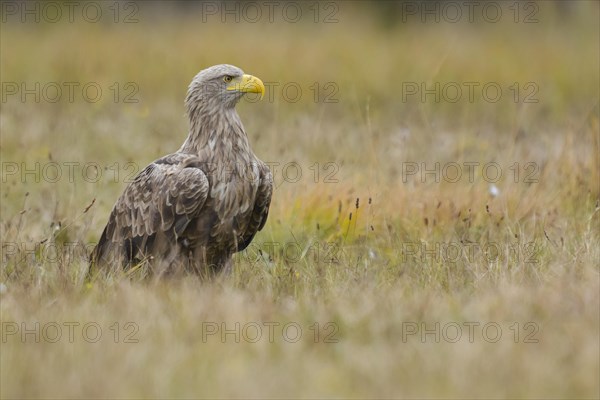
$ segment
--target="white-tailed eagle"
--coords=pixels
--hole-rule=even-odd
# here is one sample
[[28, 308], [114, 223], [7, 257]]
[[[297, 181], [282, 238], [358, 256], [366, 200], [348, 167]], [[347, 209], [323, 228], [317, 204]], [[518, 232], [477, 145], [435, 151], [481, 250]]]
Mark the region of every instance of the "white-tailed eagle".
[[179, 150], [156, 160], [142, 170], [126, 188], [117, 201], [97, 245], [91, 255], [91, 271], [109, 268], [126, 268], [146, 263], [154, 273], [170, 272], [179, 269], [198, 272], [217, 272], [231, 267], [233, 253], [244, 250], [258, 231], [262, 229], [267, 219], [272, 193], [273, 179], [269, 168], [254, 155], [235, 107], [237, 102], [247, 93], [264, 94], [264, 86], [261, 80], [232, 65], [218, 65], [206, 69], [197, 74], [190, 84], [185, 102], [190, 125], [187, 138]]

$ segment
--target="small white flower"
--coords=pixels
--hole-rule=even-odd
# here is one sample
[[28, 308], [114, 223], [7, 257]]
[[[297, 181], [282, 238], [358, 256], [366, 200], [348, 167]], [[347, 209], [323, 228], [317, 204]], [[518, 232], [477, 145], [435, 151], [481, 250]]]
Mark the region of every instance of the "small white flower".
[[497, 185], [491, 184], [489, 188], [489, 193], [494, 197], [498, 196], [500, 194], [500, 190], [495, 186]]

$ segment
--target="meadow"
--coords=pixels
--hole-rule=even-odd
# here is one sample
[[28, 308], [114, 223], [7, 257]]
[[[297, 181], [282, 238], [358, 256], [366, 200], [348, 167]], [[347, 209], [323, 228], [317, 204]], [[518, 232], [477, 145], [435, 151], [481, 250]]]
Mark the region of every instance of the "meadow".
[[[597, 2], [494, 2], [502, 14], [463, 11], [460, 18], [448, 8], [421, 15], [421, 2], [367, 4], [358, 2], [283, 3], [269, 14], [267, 4], [255, 3], [260, 12], [233, 2], [228, 15], [222, 3], [92, 2], [69, 13], [64, 2], [51, 2], [56, 9], [32, 2], [33, 14], [22, 14], [23, 3], [3, 2], [0, 42], [1, 109], [0, 278], [0, 397], [7, 398], [596, 398], [600, 397], [600, 64], [600, 9]], [[192, 276], [162, 280], [119, 276], [86, 281], [87, 255], [99, 237], [113, 205], [129, 180], [150, 162], [179, 148], [188, 130], [183, 102], [188, 84], [200, 69], [219, 63], [231, 63], [264, 80], [268, 92], [261, 101], [248, 96], [237, 107], [255, 153], [273, 168], [275, 187], [268, 222], [247, 250], [236, 255], [234, 273], [208, 281]], [[301, 17], [285, 9], [287, 3], [298, 7]]]

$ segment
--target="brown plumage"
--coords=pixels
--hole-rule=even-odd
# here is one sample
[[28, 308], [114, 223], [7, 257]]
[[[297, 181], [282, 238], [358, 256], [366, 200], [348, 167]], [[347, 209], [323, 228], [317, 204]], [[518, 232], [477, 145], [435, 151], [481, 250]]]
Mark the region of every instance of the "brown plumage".
[[177, 152], [160, 158], [149, 165], [127, 186], [115, 205], [99, 241], [91, 256], [92, 271], [104, 268], [126, 268], [142, 263], [148, 265], [153, 272], [160, 273], [185, 270], [203, 273], [230, 269], [232, 254], [247, 247], [257, 232], [263, 228], [267, 218], [272, 192], [272, 176], [268, 167], [253, 154], [243, 127], [235, 108], [237, 101], [247, 92], [264, 94], [264, 85], [260, 80], [231, 65], [217, 65], [201, 71], [190, 84], [185, 102], [190, 123], [188, 138]]

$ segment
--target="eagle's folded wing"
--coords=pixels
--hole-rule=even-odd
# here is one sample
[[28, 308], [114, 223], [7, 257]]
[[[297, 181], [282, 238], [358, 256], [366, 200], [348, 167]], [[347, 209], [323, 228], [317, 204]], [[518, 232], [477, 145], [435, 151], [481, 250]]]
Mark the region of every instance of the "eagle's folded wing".
[[209, 182], [200, 161], [196, 156], [180, 153], [176, 153], [157, 160], [145, 168], [126, 188], [112, 210], [109, 220], [91, 257], [92, 263], [118, 263], [122, 260], [114, 257], [123, 257], [128, 261], [142, 258], [147, 249], [158, 235], [171, 241], [175, 241], [184, 232], [191, 220], [197, 216], [206, 201], [209, 189]]
[[238, 245], [238, 251], [244, 250], [250, 243], [258, 231], [262, 230], [266, 222], [268, 215], [271, 201], [273, 185], [273, 179], [272, 174], [268, 166], [259, 161], [260, 179], [259, 186], [256, 195], [256, 200], [245, 235], [241, 242]]

